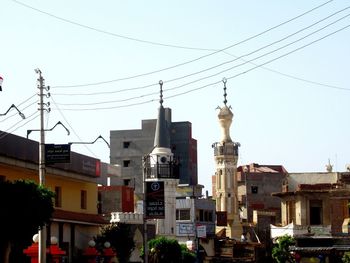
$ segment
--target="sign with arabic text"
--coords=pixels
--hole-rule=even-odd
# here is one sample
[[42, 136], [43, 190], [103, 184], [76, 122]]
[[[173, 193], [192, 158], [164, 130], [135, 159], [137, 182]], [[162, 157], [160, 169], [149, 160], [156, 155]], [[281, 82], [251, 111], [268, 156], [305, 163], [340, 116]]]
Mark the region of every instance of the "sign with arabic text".
[[160, 219], [164, 219], [165, 217], [165, 211], [164, 190], [164, 182], [160, 181], [154, 181], [150, 182], [146, 182], [146, 218]]

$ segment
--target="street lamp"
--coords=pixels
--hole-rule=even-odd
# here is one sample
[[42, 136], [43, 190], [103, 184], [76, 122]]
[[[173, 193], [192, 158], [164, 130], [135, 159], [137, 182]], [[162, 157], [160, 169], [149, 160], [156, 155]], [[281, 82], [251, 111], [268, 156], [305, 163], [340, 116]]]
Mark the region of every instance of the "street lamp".
[[107, 145], [110, 149], [110, 144], [108, 143], [106, 139], [104, 139], [100, 134], [94, 141], [90, 142], [69, 142], [67, 143], [71, 145], [74, 144], [94, 144], [98, 139], [102, 139]]
[[25, 115], [13, 104], [12, 104], [5, 113], [1, 114], [0, 115], [0, 116], [4, 116], [7, 115], [7, 114], [13, 107], [16, 111], [17, 110], [18, 113], [22, 119], [25, 119]]
[[[56, 129], [54, 128], [58, 125], [64, 126], [63, 127], [67, 132], [68, 135], [70, 135], [70, 131], [59, 121], [50, 129], [43, 129], [43, 131], [53, 131], [51, 130]], [[27, 130], [27, 140], [31, 132], [36, 131], [41, 131], [41, 129], [29, 129], [31, 130]]]

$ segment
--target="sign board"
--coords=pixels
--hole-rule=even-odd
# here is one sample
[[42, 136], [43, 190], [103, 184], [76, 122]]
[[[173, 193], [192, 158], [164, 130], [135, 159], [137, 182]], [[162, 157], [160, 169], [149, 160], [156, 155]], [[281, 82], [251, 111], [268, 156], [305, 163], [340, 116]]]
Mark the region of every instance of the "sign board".
[[197, 237], [200, 238], [206, 238], [206, 226], [204, 225], [200, 225], [198, 226], [197, 227]]
[[165, 212], [164, 191], [164, 182], [160, 181], [154, 181], [150, 182], [146, 182], [146, 218], [160, 219], [164, 219], [165, 217]]
[[60, 163], [70, 163], [70, 144], [45, 144], [45, 163], [49, 164]]
[[180, 223], [179, 226], [179, 234], [184, 235], [194, 235], [195, 231], [194, 233], [194, 228], [193, 224], [189, 223]]

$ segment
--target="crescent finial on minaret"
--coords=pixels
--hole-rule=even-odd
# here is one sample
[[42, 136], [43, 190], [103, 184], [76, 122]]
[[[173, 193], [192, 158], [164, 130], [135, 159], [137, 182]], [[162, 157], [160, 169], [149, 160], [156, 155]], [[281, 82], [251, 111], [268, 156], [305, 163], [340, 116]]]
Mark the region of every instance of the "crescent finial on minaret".
[[226, 87], [227, 79], [225, 78], [224, 77], [222, 81], [224, 84], [224, 101], [223, 101], [226, 106], [227, 102], [227, 98], [226, 100], [227, 95], [226, 90], [227, 88]]
[[161, 106], [164, 106], [162, 105], [163, 103], [163, 89], [162, 91], [163, 81], [161, 80], [159, 81], [160, 89], [160, 101], [159, 101]]

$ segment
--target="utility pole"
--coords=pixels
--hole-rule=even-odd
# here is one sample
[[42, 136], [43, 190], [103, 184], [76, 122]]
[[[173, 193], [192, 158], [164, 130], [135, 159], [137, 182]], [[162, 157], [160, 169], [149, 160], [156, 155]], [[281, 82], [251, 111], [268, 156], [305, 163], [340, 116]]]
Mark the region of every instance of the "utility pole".
[[147, 211], [146, 202], [146, 188], [147, 190], [146, 183], [146, 179], [147, 175], [146, 171], [146, 167], [147, 161], [146, 163], [147, 158], [148, 157], [144, 156], [143, 161], [143, 204], [143, 239], [144, 255], [144, 259], [143, 263], [148, 263], [148, 256], [149, 252], [148, 243], [148, 238], [147, 234], [148, 234], [147, 226], [147, 222], [146, 209]]
[[[45, 104], [43, 100], [45, 95], [43, 90], [49, 90], [49, 87], [45, 87], [44, 80], [42, 73], [39, 68], [34, 71], [39, 75], [37, 81], [38, 79], [38, 85], [40, 101], [39, 101], [40, 121], [40, 131], [39, 154], [39, 182], [40, 186], [45, 186], [45, 141], [44, 120], [44, 110], [48, 110], [44, 108], [47, 104]], [[46, 263], [46, 239], [47, 234], [46, 227], [45, 224], [39, 231], [39, 263]]]

